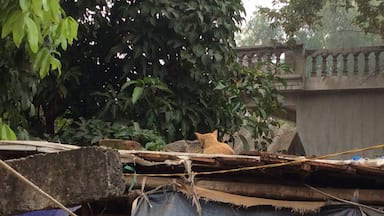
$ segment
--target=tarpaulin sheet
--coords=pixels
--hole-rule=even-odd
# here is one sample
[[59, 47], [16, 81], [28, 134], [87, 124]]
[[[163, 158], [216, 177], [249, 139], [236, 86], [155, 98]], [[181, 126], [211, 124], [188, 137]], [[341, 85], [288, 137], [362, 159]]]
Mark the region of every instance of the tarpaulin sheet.
[[[68, 213], [63, 210], [59, 209], [51, 209], [49, 210], [41, 210], [29, 212], [17, 215], [15, 216], [68, 216]], [[69, 208], [69, 210], [74, 211], [75, 211], [81, 207], [82, 206], [77, 206], [75, 207]]]
[[[297, 216], [301, 215], [308, 216], [362, 216], [364, 215], [358, 207], [347, 205], [331, 205], [322, 207], [316, 211], [304, 213], [294, 212], [290, 209], [282, 208], [276, 208], [272, 206], [257, 206], [245, 208], [223, 203], [211, 201], [200, 200], [200, 204], [202, 209], [202, 216], [232, 216], [236, 215], [249, 216], [261, 215], [266, 216]], [[150, 215], [167, 216], [171, 215], [174, 216], [194, 216], [198, 215], [196, 207], [192, 205], [192, 200], [181, 192], [167, 191], [160, 191], [147, 195], [149, 202], [144, 199], [140, 200], [133, 216], [146, 216]]]

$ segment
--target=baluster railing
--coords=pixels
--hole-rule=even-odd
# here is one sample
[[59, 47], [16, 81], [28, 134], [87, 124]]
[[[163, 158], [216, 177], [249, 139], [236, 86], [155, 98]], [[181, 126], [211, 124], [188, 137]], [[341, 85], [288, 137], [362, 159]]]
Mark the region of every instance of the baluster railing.
[[[353, 75], [351, 76], [361, 75], [363, 76], [372, 74], [378, 74], [383, 73], [383, 68], [381, 68], [380, 62], [384, 62], [384, 46], [377, 46], [373, 47], [363, 47], [359, 48], [339, 49], [329, 49], [305, 50], [305, 58], [311, 58], [310, 65], [305, 66], [310, 68], [308, 76], [340, 76], [338, 75], [345, 76]], [[317, 69], [320, 69], [321, 73], [319, 74], [317, 73]], [[316, 61], [319, 57], [322, 61]], [[373, 55], [373, 58], [369, 57]], [[330, 71], [330, 73], [326, 72]]]
[[327, 56], [326, 54], [322, 54], [321, 56], [322, 60], [322, 67], [321, 74], [322, 76], [326, 76], [327, 74]]
[[333, 54], [332, 57], [332, 62], [333, 60], [332, 65], [333, 63], [332, 68], [331, 76], [332, 75], [336, 75], [336, 77], [338, 73], [337, 68], [338, 54]]
[[311, 63], [312, 65], [312, 70], [310, 71], [310, 75], [316, 76], [316, 72], [317, 58], [313, 56], [312, 59]]
[[370, 53], [368, 52], [364, 52], [364, 72], [369, 73], [369, 57]]
[[343, 70], [342, 74], [343, 76], [347, 76], [348, 74], [348, 54], [344, 53], [343, 55], [342, 53], [343, 63]]
[[378, 51], [374, 52], [375, 58], [375, 65], [374, 74], [376, 74], [376, 75], [380, 73], [380, 66], [379, 61], [380, 53], [381, 52]]
[[[264, 61], [267, 61], [280, 64], [285, 63], [291, 65], [294, 74], [300, 74], [304, 76], [304, 71], [308, 70], [306, 76], [351, 76], [377, 74], [384, 74], [383, 69], [384, 71], [383, 65], [379, 63], [384, 61], [384, 46], [365, 47], [342, 49], [315, 49], [303, 50], [303, 46], [299, 45], [295, 47], [279, 46], [264, 46], [244, 47], [236, 48], [239, 62], [249, 67], [252, 67]], [[272, 71], [272, 68], [268, 67], [264, 67], [263, 70]]]
[[[293, 73], [299, 73], [295, 70], [295, 66], [299, 65], [298, 60], [299, 58], [303, 58], [303, 56], [297, 56], [297, 53], [302, 53], [302, 44], [294, 47], [280, 46], [264, 46], [242, 47], [236, 48], [238, 59], [239, 62], [248, 67], [252, 67], [259, 63], [266, 62], [271, 62], [276, 64], [280, 64], [285, 63], [291, 65]], [[266, 67], [262, 67], [263, 70], [269, 71], [273, 71], [273, 69], [270, 65]]]
[[353, 55], [353, 75], [358, 75], [358, 57], [360, 53], [355, 53], [351, 54]]

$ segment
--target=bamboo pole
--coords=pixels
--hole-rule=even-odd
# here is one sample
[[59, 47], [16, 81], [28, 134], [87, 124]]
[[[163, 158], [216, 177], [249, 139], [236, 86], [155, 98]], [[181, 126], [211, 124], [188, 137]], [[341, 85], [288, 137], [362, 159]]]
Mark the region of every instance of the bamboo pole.
[[47, 198], [53, 202], [59, 207], [70, 215], [73, 216], [78, 216], [75, 214], [54, 198], [52, 196], [45, 192], [40, 188], [32, 182], [26, 178], [2, 160], [0, 160], [0, 165], [23, 182], [34, 189], [42, 195]]

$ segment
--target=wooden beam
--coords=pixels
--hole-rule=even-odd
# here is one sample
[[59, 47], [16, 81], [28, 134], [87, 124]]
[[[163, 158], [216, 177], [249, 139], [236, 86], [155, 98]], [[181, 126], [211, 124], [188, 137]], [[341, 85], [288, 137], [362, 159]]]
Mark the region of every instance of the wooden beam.
[[[195, 185], [204, 188], [229, 193], [247, 196], [283, 200], [296, 200], [319, 201], [329, 200], [327, 197], [303, 185], [299, 185], [295, 186], [293, 185], [273, 184], [250, 182], [220, 181], [195, 179]], [[316, 188], [328, 194], [347, 200], [357, 200], [360, 204], [375, 205], [384, 205], [384, 201], [382, 198], [384, 194], [384, 190], [380, 189], [354, 189], [332, 188]], [[146, 189], [149, 189], [164, 185], [183, 182], [181, 178], [163, 177], [146, 177], [145, 184]], [[137, 179], [134, 188], [140, 188], [144, 178], [140, 176]], [[133, 177], [129, 175], [125, 175], [125, 179], [128, 186], [133, 182]]]

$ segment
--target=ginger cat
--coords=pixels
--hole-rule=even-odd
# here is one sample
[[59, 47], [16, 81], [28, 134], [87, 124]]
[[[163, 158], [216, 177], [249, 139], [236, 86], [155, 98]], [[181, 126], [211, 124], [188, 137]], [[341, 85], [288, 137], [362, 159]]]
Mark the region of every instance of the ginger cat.
[[215, 130], [211, 133], [209, 133], [201, 134], [195, 131], [195, 134], [197, 138], [202, 146], [203, 150], [203, 153], [208, 154], [225, 154], [232, 155], [234, 154], [234, 150], [228, 145], [217, 140], [218, 132], [219, 131]]

